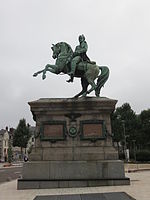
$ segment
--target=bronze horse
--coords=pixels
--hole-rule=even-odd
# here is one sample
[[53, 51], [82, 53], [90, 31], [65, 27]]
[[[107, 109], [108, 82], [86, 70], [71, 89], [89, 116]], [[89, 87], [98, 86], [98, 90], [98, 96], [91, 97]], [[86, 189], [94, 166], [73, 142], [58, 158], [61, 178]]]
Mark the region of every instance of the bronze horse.
[[[101, 88], [103, 87], [109, 76], [109, 70], [107, 66], [99, 66], [95, 64], [97, 63], [91, 62], [82, 61], [76, 66], [75, 77], [81, 78], [82, 91], [76, 95], [74, 97], [85, 96], [95, 90], [95, 94], [98, 98], [99, 97]], [[73, 54], [73, 52], [69, 44], [68, 44], [64, 42], [60, 42], [52, 46], [53, 55], [51, 56], [56, 60], [55, 65], [47, 64], [44, 69], [33, 74], [35, 78], [38, 74], [42, 73], [42, 79], [46, 79], [46, 72], [48, 71], [56, 74], [60, 74], [61, 72], [65, 74], [69, 74], [71, 69], [71, 64], [70, 64]], [[91, 85], [91, 87], [88, 91], [88, 85]], [[97, 79], [97, 83], [95, 83], [96, 78]], [[99, 74], [100, 70], [101, 72], [99, 76]]]

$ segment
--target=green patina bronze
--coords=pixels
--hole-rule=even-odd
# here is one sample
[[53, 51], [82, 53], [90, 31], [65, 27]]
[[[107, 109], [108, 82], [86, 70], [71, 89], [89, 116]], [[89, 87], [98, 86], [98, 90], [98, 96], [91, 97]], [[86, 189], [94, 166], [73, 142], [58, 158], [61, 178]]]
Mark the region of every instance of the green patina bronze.
[[[46, 72], [48, 71], [53, 73], [58, 74], [62, 73], [70, 75], [70, 79], [66, 81], [69, 82], [73, 82], [74, 77], [82, 78], [81, 79], [82, 91], [76, 95], [74, 97], [85, 96], [95, 90], [95, 94], [98, 98], [100, 95], [100, 91], [102, 87], [103, 87], [109, 76], [109, 70], [107, 66], [97, 66], [95, 62], [91, 61], [90, 60], [86, 54], [88, 47], [87, 43], [85, 39], [84, 35], [80, 35], [79, 38], [79, 45], [76, 47], [74, 53], [70, 45], [65, 42], [60, 42], [56, 44], [51, 47], [53, 53], [52, 57], [57, 60], [56, 61], [54, 65], [48, 64], [46, 65], [44, 69], [33, 74], [34, 77], [38, 76], [37, 75], [42, 73], [42, 79], [46, 79]], [[91, 87], [88, 91], [88, 85], [91, 85]], [[97, 83], [95, 83], [96, 78], [97, 79]], [[99, 74], [100, 71], [100, 76]]]

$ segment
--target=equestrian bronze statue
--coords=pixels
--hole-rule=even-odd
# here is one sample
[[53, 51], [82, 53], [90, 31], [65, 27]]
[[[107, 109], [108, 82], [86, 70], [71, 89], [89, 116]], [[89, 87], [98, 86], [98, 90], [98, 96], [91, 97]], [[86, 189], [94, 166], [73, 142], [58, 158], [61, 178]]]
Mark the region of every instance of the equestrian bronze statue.
[[[99, 97], [101, 88], [103, 87], [109, 76], [109, 70], [107, 66], [99, 66], [94, 62], [89, 59], [86, 53], [88, 48], [87, 41], [86, 43], [84, 35], [80, 35], [79, 38], [79, 45], [76, 47], [74, 53], [70, 45], [65, 42], [60, 42], [56, 44], [51, 47], [53, 53], [52, 57], [57, 60], [56, 61], [54, 65], [48, 64], [46, 65], [44, 69], [37, 72], [33, 74], [34, 77], [38, 76], [37, 75], [42, 73], [42, 79], [46, 79], [46, 73], [47, 71], [51, 72], [55, 74], [59, 74], [62, 73], [70, 75], [70, 79], [66, 81], [69, 83], [74, 81], [74, 77], [81, 78], [82, 91], [76, 95], [74, 97], [85, 96], [90, 93], [94, 90], [97, 97]], [[88, 85], [91, 85], [91, 87], [88, 91]]]

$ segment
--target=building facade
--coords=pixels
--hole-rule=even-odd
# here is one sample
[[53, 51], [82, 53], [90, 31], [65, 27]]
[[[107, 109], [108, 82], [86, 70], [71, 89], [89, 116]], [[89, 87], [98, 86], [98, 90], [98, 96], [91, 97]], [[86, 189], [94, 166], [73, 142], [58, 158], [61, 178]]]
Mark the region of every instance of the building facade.
[[[0, 132], [0, 162], [4, 162], [8, 161], [8, 151], [9, 145], [11, 145], [12, 151], [12, 155], [13, 161], [15, 161], [22, 160], [21, 149], [22, 148], [15, 146], [14, 148], [13, 143], [13, 138], [15, 129], [14, 128], [10, 128], [8, 132], [8, 127], [5, 128], [7, 129], [1, 129]], [[22, 149], [23, 151], [23, 158], [26, 155], [28, 158], [28, 155], [31, 151], [34, 144], [35, 139], [34, 136], [35, 127], [31, 126], [29, 126], [29, 129], [31, 136], [28, 142], [27, 147]]]
[[6, 130], [2, 129], [0, 131], [0, 161], [2, 162], [6, 162], [8, 158], [8, 154], [9, 142], [9, 136], [8, 129], [6, 126]]

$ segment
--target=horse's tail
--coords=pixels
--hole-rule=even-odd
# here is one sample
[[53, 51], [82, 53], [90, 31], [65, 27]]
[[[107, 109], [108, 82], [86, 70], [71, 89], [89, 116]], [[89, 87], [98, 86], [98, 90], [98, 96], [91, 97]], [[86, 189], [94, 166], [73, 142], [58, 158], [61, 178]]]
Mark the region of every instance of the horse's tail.
[[98, 77], [97, 81], [96, 96], [99, 96], [100, 95], [100, 91], [102, 87], [103, 87], [109, 76], [109, 68], [106, 66], [99, 66], [99, 68], [101, 71], [101, 73]]

